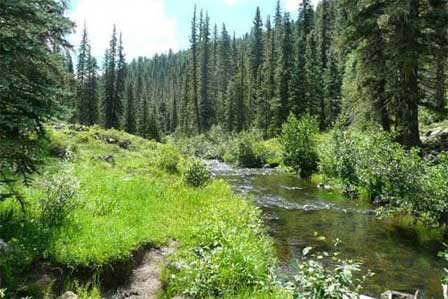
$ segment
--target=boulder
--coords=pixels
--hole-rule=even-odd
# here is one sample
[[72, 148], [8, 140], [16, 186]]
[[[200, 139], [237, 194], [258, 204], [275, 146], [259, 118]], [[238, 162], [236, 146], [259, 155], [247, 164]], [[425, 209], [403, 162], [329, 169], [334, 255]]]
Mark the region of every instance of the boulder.
[[69, 291], [69, 292], [64, 293], [64, 294], [57, 298], [58, 299], [78, 299], [78, 296], [72, 292]]
[[108, 155], [96, 156], [92, 157], [93, 160], [99, 160], [104, 161], [110, 164], [114, 164], [115, 162], [114, 156], [112, 154]]
[[380, 299], [418, 299], [418, 295], [419, 291], [417, 291], [414, 295], [410, 294], [403, 293], [394, 291], [387, 291], [382, 294], [381, 293]]

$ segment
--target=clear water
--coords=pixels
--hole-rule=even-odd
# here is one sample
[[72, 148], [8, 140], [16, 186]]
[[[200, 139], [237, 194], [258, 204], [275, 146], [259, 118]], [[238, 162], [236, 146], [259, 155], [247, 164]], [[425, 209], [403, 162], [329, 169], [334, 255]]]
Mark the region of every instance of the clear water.
[[[303, 248], [310, 246], [319, 251], [333, 252], [334, 241], [339, 238], [342, 242], [338, 249], [343, 257], [362, 261], [365, 272], [369, 269], [376, 274], [365, 283], [364, 294], [376, 296], [387, 290], [392, 290], [413, 293], [418, 289], [423, 298], [442, 298], [440, 280], [444, 272], [445, 263], [436, 255], [443, 248], [440, 232], [408, 225], [404, 219], [378, 220], [369, 205], [346, 199], [338, 194], [320, 190], [307, 181], [302, 180], [293, 175], [284, 174], [269, 170], [237, 169], [217, 161], [210, 161], [209, 166], [216, 177], [224, 178], [230, 182], [236, 191], [247, 194], [254, 198], [255, 203], [262, 208], [267, 227], [273, 239], [281, 264], [282, 274], [292, 275]], [[320, 236], [325, 236], [325, 240], [316, 237], [316, 233]]]

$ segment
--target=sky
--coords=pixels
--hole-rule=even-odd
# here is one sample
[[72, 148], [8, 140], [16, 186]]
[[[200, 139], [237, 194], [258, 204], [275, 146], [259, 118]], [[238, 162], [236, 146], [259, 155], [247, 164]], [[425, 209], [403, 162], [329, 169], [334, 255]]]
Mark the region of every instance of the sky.
[[[117, 24], [117, 29], [122, 32], [125, 51], [128, 60], [141, 56], [150, 57], [159, 53], [166, 53], [170, 48], [174, 51], [187, 49], [189, 45], [190, 25], [195, 3], [200, 10], [208, 11], [212, 24], [216, 23], [220, 26], [224, 21], [229, 32], [235, 32], [238, 37], [249, 31], [252, 25], [256, 7], [260, 7], [264, 19], [268, 15], [274, 15], [276, 0], [71, 0], [68, 16], [76, 23], [76, 33], [71, 36], [70, 40], [76, 49], [81, 38], [82, 28], [86, 22], [89, 38], [94, 56], [101, 59], [108, 45], [112, 32], [113, 24]], [[300, 0], [281, 0], [282, 10], [291, 12], [292, 16], [296, 16]], [[319, 0], [313, 0], [314, 4]]]

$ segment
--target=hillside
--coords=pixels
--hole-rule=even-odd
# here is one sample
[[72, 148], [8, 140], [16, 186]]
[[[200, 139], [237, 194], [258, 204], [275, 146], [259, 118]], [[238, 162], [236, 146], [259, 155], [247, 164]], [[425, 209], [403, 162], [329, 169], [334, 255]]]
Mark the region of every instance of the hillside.
[[[41, 175], [35, 178], [29, 187], [23, 187], [23, 192], [26, 196], [25, 212], [21, 211], [19, 204], [13, 201], [5, 202], [0, 211], [1, 220], [0, 234], [6, 247], [7, 256], [0, 261], [3, 283], [18, 295], [33, 295], [40, 299], [46, 294], [67, 290], [84, 289], [89, 296], [96, 293], [99, 298], [103, 286], [110, 284], [106, 276], [122, 278], [121, 267], [113, 271], [113, 266], [129, 264], [139, 250], [164, 245], [175, 239], [178, 244], [177, 254], [170, 259], [193, 265], [193, 271], [189, 268], [168, 268], [165, 280], [168, 293], [201, 292], [205, 295], [211, 292], [229, 293], [252, 292], [258, 286], [269, 286], [269, 272], [274, 263], [270, 242], [265, 237], [260, 223], [258, 211], [247, 201], [233, 195], [227, 184], [222, 181], [214, 181], [203, 187], [190, 187], [183, 179], [191, 164], [188, 158], [182, 156], [170, 147], [117, 131], [77, 126], [55, 125], [49, 132]], [[219, 248], [221, 253], [211, 256], [204, 264], [196, 265], [200, 256]], [[213, 276], [203, 280], [209, 271], [213, 271]], [[52, 282], [42, 283], [42, 277]]]

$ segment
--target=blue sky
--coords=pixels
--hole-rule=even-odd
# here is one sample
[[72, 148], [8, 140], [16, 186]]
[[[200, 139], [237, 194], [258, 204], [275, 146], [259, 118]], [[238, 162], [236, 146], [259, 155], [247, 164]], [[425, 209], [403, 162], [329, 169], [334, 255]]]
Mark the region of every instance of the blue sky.
[[[123, 33], [124, 45], [129, 60], [139, 56], [151, 56], [157, 53], [167, 52], [170, 48], [176, 51], [187, 48], [189, 44], [190, 26], [194, 5], [209, 12], [212, 24], [221, 24], [225, 22], [230, 33], [235, 31], [238, 37], [250, 30], [256, 7], [259, 6], [262, 12], [263, 18], [274, 13], [276, 0], [72, 0], [69, 15], [77, 24], [77, 31], [71, 38], [72, 43], [77, 46], [80, 39], [80, 32], [85, 21], [87, 25], [94, 55], [100, 58], [108, 44], [114, 22]], [[282, 8], [295, 16], [300, 0], [281, 0]]]

